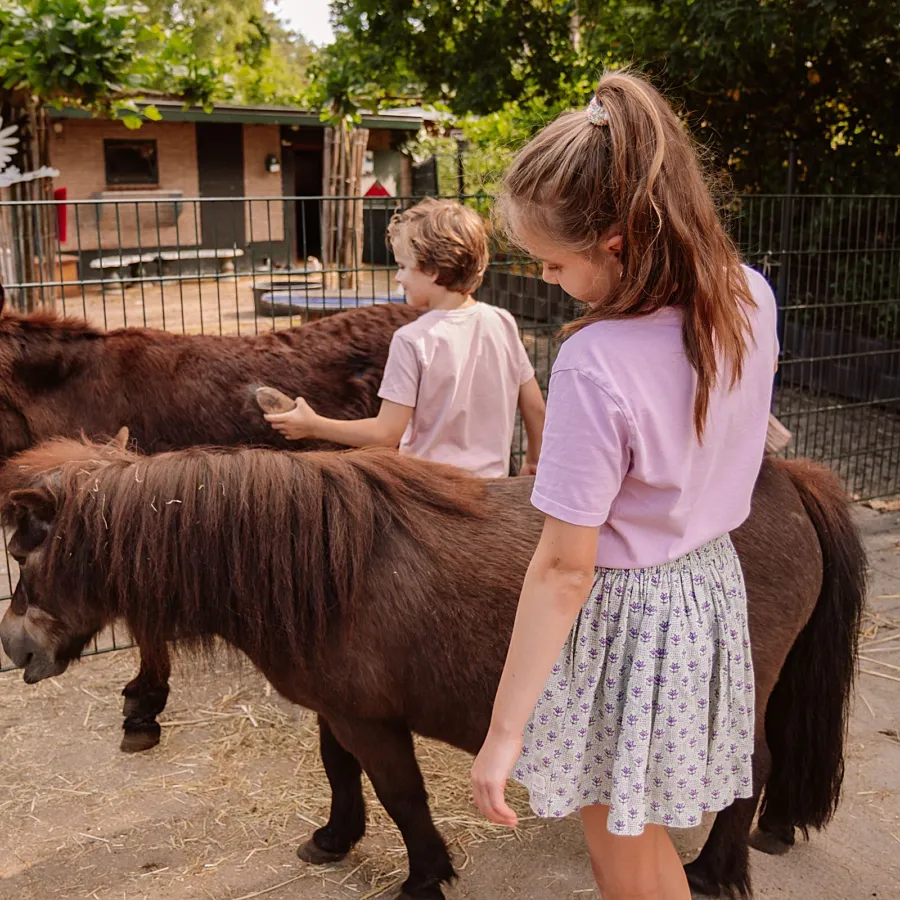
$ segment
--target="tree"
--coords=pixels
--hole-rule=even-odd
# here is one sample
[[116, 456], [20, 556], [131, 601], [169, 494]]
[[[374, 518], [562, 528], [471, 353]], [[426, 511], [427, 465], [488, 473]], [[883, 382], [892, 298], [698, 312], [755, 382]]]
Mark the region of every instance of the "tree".
[[675, 0], [666, 3], [615, 7], [593, 1], [595, 28], [587, 50], [596, 54], [625, 46], [626, 40], [661, 85], [682, 98], [691, 123], [703, 143], [709, 143], [740, 185], [781, 191], [784, 183], [784, 161], [790, 144], [797, 149], [800, 177], [810, 189], [897, 189], [898, 182], [889, 165], [900, 149], [900, 125], [891, 104], [900, 86], [900, 4], [894, 0]]
[[[894, 159], [900, 146], [900, 123], [890, 102], [900, 86], [900, 5], [897, 0], [577, 0], [464, 0], [451, 4], [436, 0], [337, 0], [333, 6], [334, 25], [345, 56], [355, 56], [368, 78], [387, 85], [410, 84], [426, 99], [445, 101], [456, 114], [491, 115], [500, 132], [523, 132], [514, 122], [521, 115], [527, 128], [541, 123], [540, 113], [588, 102], [591, 85], [604, 67], [636, 63], [683, 105], [686, 118], [722, 168], [727, 166], [739, 188], [783, 190], [785, 161], [791, 144], [797, 149], [800, 176], [809, 189], [899, 189]], [[474, 140], [491, 141], [483, 126], [470, 127]]]
[[[297, 103], [302, 100], [308, 87], [307, 72], [314, 50], [302, 36], [287, 29], [274, 14], [266, 9], [262, 0], [149, 0], [148, 22], [177, 37], [176, 44], [166, 46], [165, 65], [160, 65], [153, 80], [154, 87], [188, 97], [192, 86], [190, 79], [185, 84], [182, 79], [191, 75], [190, 65], [205, 67], [204, 74], [209, 83], [208, 93], [212, 99], [248, 103]], [[194, 82], [198, 80], [198, 71], [193, 73]]]
[[338, 52], [345, 59], [356, 57], [359, 69], [368, 73], [366, 80], [382, 84], [387, 90], [414, 91], [426, 99], [446, 101], [455, 112], [483, 114], [498, 110], [505, 102], [521, 100], [532, 88], [545, 95], [570, 74], [571, 48], [570, 20], [577, 4], [572, 0], [462, 0], [452, 3], [440, 0], [333, 0], [332, 15]]
[[[144, 52], [152, 43], [155, 35], [124, 7], [106, 7], [101, 0], [33, 0], [29, 6], [0, 7], [0, 118], [18, 129], [17, 166], [24, 171], [32, 171], [49, 164], [49, 144], [45, 105], [68, 102], [88, 108], [109, 111], [116, 102], [127, 106], [144, 73]], [[10, 213], [16, 242], [13, 248], [21, 280], [27, 284], [55, 280], [56, 270], [51, 207], [14, 207]], [[48, 179], [13, 184], [11, 190], [15, 200], [51, 199]], [[38, 301], [35, 288], [24, 290], [24, 307], [31, 308]], [[149, 117], [159, 117], [152, 108], [144, 113]], [[134, 107], [129, 114], [140, 122]]]

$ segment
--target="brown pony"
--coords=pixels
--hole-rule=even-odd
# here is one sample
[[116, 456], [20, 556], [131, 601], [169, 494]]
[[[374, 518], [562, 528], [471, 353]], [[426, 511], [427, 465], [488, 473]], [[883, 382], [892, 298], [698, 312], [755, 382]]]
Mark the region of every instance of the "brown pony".
[[[141, 645], [176, 641], [188, 649], [207, 650], [220, 638], [249, 656], [281, 694], [319, 714], [322, 759], [333, 791], [330, 819], [298, 852], [308, 862], [334, 862], [362, 838], [366, 826], [360, 772], [365, 771], [407, 843], [410, 869], [401, 897], [437, 900], [454, 873], [446, 847], [432, 822], [411, 736], [414, 731], [475, 753], [485, 737], [526, 568], [538, 539], [543, 517], [529, 506], [530, 478], [485, 483], [456, 470], [384, 451], [303, 454], [244, 450], [189, 450], [148, 458], [119, 449], [62, 440], [25, 453], [7, 469], [3, 521], [16, 527], [10, 546], [23, 568], [11, 607], [0, 624], [2, 643], [29, 683], [60, 674], [98, 631], [121, 615]], [[751, 518], [733, 535], [747, 579], [757, 696], [754, 798], [738, 801], [718, 815], [707, 843], [688, 870], [693, 887], [715, 896], [749, 896], [748, 835], [760, 794], [765, 787], [760, 825], [766, 841], [790, 843], [794, 831], [827, 824], [838, 802], [843, 772], [843, 746], [864, 591], [865, 556], [844, 495], [833, 474], [811, 463], [767, 460], [757, 483]]]
[[[0, 461], [51, 437], [110, 436], [126, 425], [137, 447], [147, 453], [204, 445], [265, 445], [309, 450], [311, 442], [289, 444], [265, 422], [247, 387], [262, 383], [277, 387], [292, 397], [302, 393], [319, 412], [334, 418], [357, 418], [376, 414], [379, 403], [377, 395], [393, 331], [418, 315], [406, 305], [386, 304], [348, 311], [319, 322], [287, 330], [253, 336], [180, 335], [143, 327], [102, 332], [81, 321], [44, 313], [22, 316], [8, 313], [0, 317]], [[142, 647], [140, 674], [125, 687], [123, 751], [141, 751], [158, 744], [160, 732], [156, 718], [166, 705], [170, 670], [168, 650], [164, 645]]]
[[347, 311], [317, 322], [282, 331], [246, 336], [184, 335], [148, 328], [126, 328], [104, 332], [81, 320], [61, 318], [52, 313], [0, 315], [0, 461], [53, 437], [110, 437], [125, 425], [141, 452], [153, 453], [203, 444], [225, 446], [257, 444], [285, 448], [310, 449], [311, 445], [289, 444], [266, 424], [247, 389], [252, 383], [272, 385], [292, 397], [301, 393], [330, 418], [360, 418], [378, 413], [377, 393], [394, 330], [418, 316], [406, 305], [391, 303]]

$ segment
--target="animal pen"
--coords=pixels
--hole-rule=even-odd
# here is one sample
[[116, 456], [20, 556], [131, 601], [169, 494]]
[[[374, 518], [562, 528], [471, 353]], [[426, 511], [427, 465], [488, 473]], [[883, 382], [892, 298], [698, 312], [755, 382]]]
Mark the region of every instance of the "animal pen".
[[[47, 306], [105, 329], [142, 325], [185, 333], [244, 334], [288, 328], [344, 310], [379, 303], [404, 302], [393, 278], [395, 264], [384, 237], [391, 216], [420, 198], [382, 197], [181, 198], [158, 195], [150, 197], [71, 201], [65, 204], [0, 201], [0, 276], [9, 305], [23, 311]], [[730, 228], [748, 263], [766, 274], [778, 298], [781, 354], [773, 411], [794, 435], [788, 453], [813, 458], [836, 469], [854, 498], [867, 499], [900, 492], [900, 248], [898, 196], [754, 195], [735, 199], [728, 211]], [[497, 243], [478, 298], [510, 310], [516, 316], [542, 386], [546, 390], [560, 325], [577, 314], [576, 304], [557, 287], [542, 283], [538, 267]], [[325, 270], [317, 257], [323, 244], [322, 224], [336, 229], [353, 220], [350, 251], [339, 256], [352, 264]], [[51, 247], [22, 237], [43, 233], [37, 223], [46, 219], [51, 206], [58, 224]], [[3, 586], [7, 604], [16, 580], [16, 566], [6, 555]], [[491, 198], [481, 195], [461, 198], [489, 217]], [[111, 636], [87, 652], [121, 648], [121, 637]], [[35, 253], [41, 264], [25, 266], [29, 252]], [[521, 432], [513, 454], [522, 457]]]

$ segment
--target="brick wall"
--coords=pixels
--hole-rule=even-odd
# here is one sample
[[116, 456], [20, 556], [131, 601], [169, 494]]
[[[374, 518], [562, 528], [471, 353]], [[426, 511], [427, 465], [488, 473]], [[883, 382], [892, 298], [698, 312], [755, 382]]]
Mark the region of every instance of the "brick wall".
[[[53, 187], [66, 187], [69, 200], [90, 199], [109, 189], [106, 183], [104, 149], [104, 139], [157, 140], [159, 190], [179, 190], [185, 198], [196, 198], [199, 190], [195, 129], [192, 123], [145, 123], [139, 131], [128, 131], [121, 123], [98, 120], [65, 119], [56, 121], [62, 131], [51, 130], [50, 155], [52, 165], [61, 171]], [[94, 250], [114, 251], [120, 248], [153, 247], [161, 245], [196, 245], [199, 210], [195, 218], [193, 204], [183, 204], [178, 215], [174, 203], [161, 201], [158, 205], [126, 203], [118, 206], [118, 222], [115, 207], [111, 205], [86, 205], [68, 208], [68, 236], [63, 251]], [[130, 192], [117, 190], [125, 201]]]
[[282, 197], [282, 173], [269, 173], [265, 167], [265, 158], [272, 153], [281, 163], [280, 126], [274, 125], [244, 124], [243, 130], [244, 174], [244, 196], [249, 197], [273, 197], [272, 201], [248, 201], [245, 207], [245, 219], [246, 239], [248, 243], [284, 240], [284, 211]]

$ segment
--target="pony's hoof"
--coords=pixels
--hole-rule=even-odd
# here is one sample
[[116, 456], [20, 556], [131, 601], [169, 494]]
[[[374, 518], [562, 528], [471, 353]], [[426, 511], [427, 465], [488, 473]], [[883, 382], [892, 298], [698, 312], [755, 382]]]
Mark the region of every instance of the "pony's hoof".
[[151, 749], [159, 743], [161, 735], [161, 727], [155, 719], [147, 718], [132, 717], [125, 719], [123, 725], [124, 733], [120, 747], [121, 751], [129, 753], [141, 752]]
[[154, 722], [155, 728], [144, 726], [139, 730], [127, 730], [123, 736], [120, 746], [121, 751], [127, 753], [133, 753], [142, 752], [151, 749], [160, 743], [161, 729], [159, 725]]
[[[445, 895], [441, 887], [441, 883], [433, 881], [422, 885], [410, 885], [408, 880], [401, 888], [400, 893], [396, 896], [395, 900], [445, 900]], [[452, 877], [456, 877], [454, 872]]]
[[297, 848], [297, 856], [303, 861], [312, 865], [324, 865], [336, 863], [344, 859], [347, 855], [347, 853], [334, 852], [325, 850], [319, 847], [312, 838], [305, 843], [301, 845]]
[[791, 833], [789, 838], [784, 834], [762, 830], [758, 827], [753, 829], [749, 837], [749, 845], [759, 851], [768, 855], [784, 855], [790, 851], [794, 844], [793, 834]]

